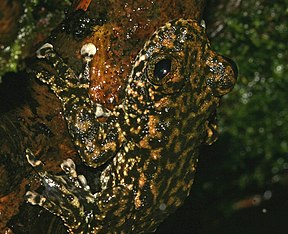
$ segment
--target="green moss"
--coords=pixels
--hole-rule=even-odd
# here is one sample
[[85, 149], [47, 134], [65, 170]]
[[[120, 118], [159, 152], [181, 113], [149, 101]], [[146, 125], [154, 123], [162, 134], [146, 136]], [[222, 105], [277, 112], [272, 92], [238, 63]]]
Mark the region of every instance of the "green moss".
[[[219, 115], [221, 132], [219, 140], [213, 148], [213, 157], [219, 157], [215, 159], [207, 158], [208, 162], [202, 162], [208, 166], [214, 167], [216, 159], [218, 169], [210, 169], [209, 175], [204, 175], [203, 181], [210, 181], [210, 190], [205, 192], [220, 194], [214, 198], [218, 200], [217, 209], [221, 212], [231, 215], [234, 211], [230, 201], [237, 201], [256, 194], [261, 194], [266, 190], [279, 186], [284, 180], [287, 187], [288, 147], [288, 110], [287, 106], [288, 96], [287, 88], [288, 84], [288, 52], [287, 48], [288, 28], [287, 22], [288, 18], [288, 0], [275, 1], [261, 0], [255, 1], [247, 0], [241, 2], [240, 6], [234, 10], [219, 11], [214, 14], [207, 14], [221, 22], [225, 29], [211, 40], [214, 50], [234, 59], [239, 66], [239, 77], [235, 89], [223, 101]], [[215, 180], [215, 176], [221, 179]], [[210, 22], [214, 21], [211, 17]]]
[[37, 43], [37, 36], [44, 39], [50, 32], [59, 22], [64, 16], [64, 12], [70, 4], [70, 0], [62, 1], [56, 4], [57, 0], [48, 1], [30, 0], [19, 0], [23, 6], [23, 10], [22, 14], [19, 19], [18, 32], [16, 37], [5, 47], [1, 48], [0, 53], [0, 83], [1, 81], [1, 77], [7, 72], [15, 72], [24, 67], [23, 60], [31, 52], [31, 48]]

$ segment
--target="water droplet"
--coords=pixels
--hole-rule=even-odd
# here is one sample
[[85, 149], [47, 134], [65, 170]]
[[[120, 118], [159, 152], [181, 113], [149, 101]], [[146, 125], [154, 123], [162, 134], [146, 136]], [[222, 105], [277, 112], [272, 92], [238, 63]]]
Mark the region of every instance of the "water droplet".
[[272, 191], [268, 190], [264, 192], [263, 197], [266, 201], [267, 200], [271, 199], [272, 195]]
[[265, 208], [263, 208], [262, 211], [262, 213], [265, 213], [263, 214], [267, 213], [267, 209]]

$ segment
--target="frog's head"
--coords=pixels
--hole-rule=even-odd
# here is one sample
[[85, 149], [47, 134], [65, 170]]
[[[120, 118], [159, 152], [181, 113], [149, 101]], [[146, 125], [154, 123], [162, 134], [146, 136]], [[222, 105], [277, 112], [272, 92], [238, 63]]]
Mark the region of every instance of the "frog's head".
[[[214, 142], [216, 126], [214, 119], [216, 107], [219, 105], [220, 98], [231, 91], [236, 81], [237, 73], [237, 69], [232, 61], [216, 53], [210, 49], [210, 45], [205, 32], [205, 28], [193, 20], [178, 19], [170, 22], [157, 30], [139, 53], [135, 61], [134, 67], [126, 90], [126, 112], [129, 113], [126, 121], [132, 131], [139, 140], [148, 132], [165, 132], [167, 136], [177, 129], [185, 133], [198, 131], [193, 135], [199, 137], [209, 143]], [[163, 134], [158, 134], [158, 138], [163, 138]]]

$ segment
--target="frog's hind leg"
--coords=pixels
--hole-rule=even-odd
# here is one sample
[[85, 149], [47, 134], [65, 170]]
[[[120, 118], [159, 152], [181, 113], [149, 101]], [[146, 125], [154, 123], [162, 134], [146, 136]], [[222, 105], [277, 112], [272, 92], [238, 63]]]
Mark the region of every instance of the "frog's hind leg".
[[93, 230], [99, 229], [104, 230], [108, 228], [120, 226], [127, 225], [134, 207], [133, 205], [132, 192], [123, 186], [119, 185], [95, 194], [92, 194], [88, 185], [86, 179], [83, 175], [77, 175], [75, 163], [70, 159], [65, 160], [61, 165], [61, 167], [65, 174], [63, 175], [53, 175], [43, 170], [41, 161], [36, 159], [32, 152], [28, 148], [26, 151], [26, 157], [31, 166], [36, 170], [45, 189], [42, 196], [36, 192], [28, 191], [26, 194], [27, 201], [33, 205], [37, 205], [41, 206], [50, 212], [60, 217], [68, 228], [70, 233], [93, 233]]

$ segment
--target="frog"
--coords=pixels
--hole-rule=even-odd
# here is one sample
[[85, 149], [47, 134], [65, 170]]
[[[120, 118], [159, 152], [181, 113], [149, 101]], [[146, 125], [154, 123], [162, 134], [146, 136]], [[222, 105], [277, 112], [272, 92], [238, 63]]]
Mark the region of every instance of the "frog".
[[28, 162], [34, 169], [44, 188], [42, 192], [28, 191], [25, 196], [28, 203], [40, 206], [61, 218], [69, 233], [152, 233], [162, 221], [184, 203], [193, 183], [197, 165], [200, 145], [212, 144], [217, 138], [216, 110], [223, 96], [232, 91], [237, 79], [237, 67], [233, 61], [213, 51], [205, 31], [205, 26], [196, 20], [179, 18], [170, 21], [157, 29], [146, 42], [135, 58], [128, 76], [123, 98], [117, 106], [109, 109], [91, 99], [89, 95], [90, 78], [89, 77], [91, 60], [96, 59], [98, 49], [91, 41], [82, 46], [83, 71], [78, 74], [57, 54], [52, 44], [47, 42], [37, 50], [36, 57], [48, 65], [32, 72], [34, 77], [49, 87], [61, 102], [65, 120], [73, 143], [83, 164], [100, 170], [99, 182], [101, 188], [95, 192], [84, 175], [77, 173], [75, 162], [71, 159], [64, 160], [60, 166], [63, 172], [59, 174], [50, 173], [44, 169], [44, 162], [38, 159], [28, 147], [25, 153]]

